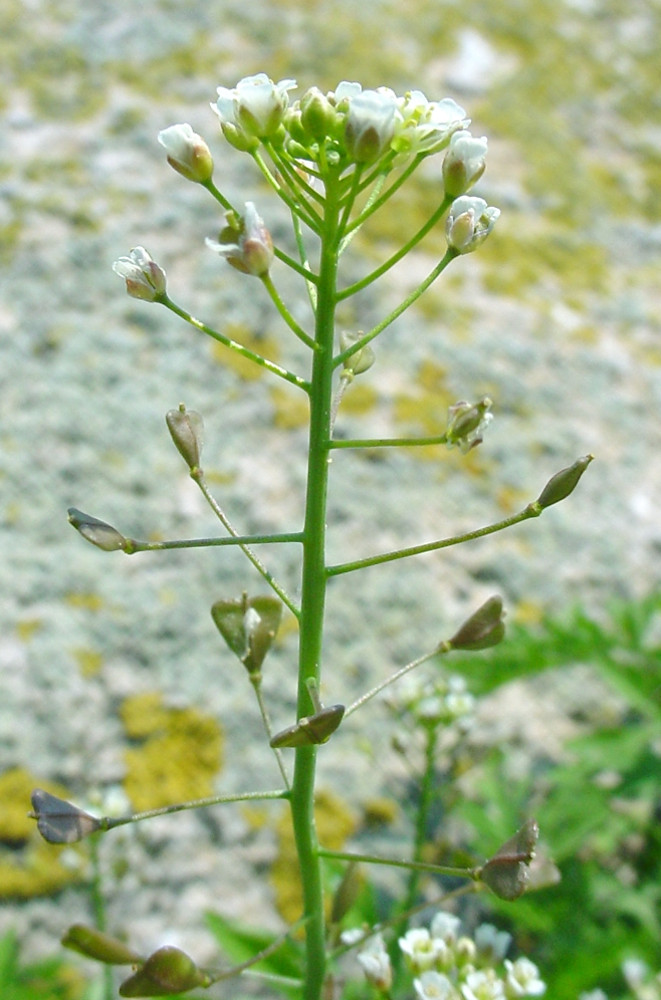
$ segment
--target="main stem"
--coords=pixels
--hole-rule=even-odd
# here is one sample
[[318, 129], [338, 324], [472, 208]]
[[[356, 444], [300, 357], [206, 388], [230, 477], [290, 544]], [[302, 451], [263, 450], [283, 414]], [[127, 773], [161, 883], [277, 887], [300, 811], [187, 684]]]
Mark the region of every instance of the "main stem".
[[[337, 207], [327, 187], [326, 214], [326, 231], [322, 234], [315, 335], [317, 348], [314, 352], [310, 394], [310, 419], [306, 506], [303, 536], [303, 555], [299, 650], [297, 719], [315, 711], [310, 696], [310, 681], [320, 687], [324, 611], [327, 580], [325, 551], [326, 545], [326, 512], [331, 425], [334, 326], [337, 268]], [[297, 747], [290, 803], [303, 894], [305, 929], [305, 962], [303, 1000], [320, 1000], [325, 975], [325, 930], [322, 876], [314, 813], [314, 798], [317, 746]]]

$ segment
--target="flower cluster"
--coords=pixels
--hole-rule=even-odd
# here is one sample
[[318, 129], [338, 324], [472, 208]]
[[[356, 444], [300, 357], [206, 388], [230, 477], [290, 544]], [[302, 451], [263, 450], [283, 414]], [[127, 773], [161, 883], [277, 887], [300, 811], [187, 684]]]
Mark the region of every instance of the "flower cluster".
[[[412, 929], [399, 939], [398, 945], [413, 976], [415, 995], [418, 1000], [516, 1000], [523, 997], [538, 997], [544, 994], [546, 987], [535, 964], [523, 956], [513, 961], [505, 957], [511, 942], [510, 935], [487, 923], [478, 926], [472, 937], [461, 933], [459, 917], [440, 910], [432, 919], [430, 926]], [[381, 933], [377, 932], [366, 941], [356, 954], [368, 982], [384, 993], [388, 991], [392, 978], [390, 958]], [[347, 943], [352, 943], [353, 931], [342, 936]]]

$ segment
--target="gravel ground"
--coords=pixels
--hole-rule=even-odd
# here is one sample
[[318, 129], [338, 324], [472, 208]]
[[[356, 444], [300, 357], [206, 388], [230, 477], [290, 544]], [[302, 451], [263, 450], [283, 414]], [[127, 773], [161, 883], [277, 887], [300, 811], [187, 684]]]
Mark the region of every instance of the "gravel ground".
[[[228, 743], [222, 789], [268, 784], [262, 745], [244, 745], [253, 717], [243, 677], [232, 668], [209, 624], [209, 603], [255, 585], [239, 558], [206, 552], [123, 558], [86, 547], [66, 525], [65, 508], [79, 505], [134, 537], [203, 535], [215, 530], [167, 438], [162, 416], [182, 399], [206, 417], [206, 464], [225, 507], [246, 531], [291, 528], [300, 523], [304, 433], [275, 426], [279, 403], [264, 380], [246, 381], [220, 363], [210, 344], [156, 307], [127, 299], [110, 263], [141, 243], [167, 268], [172, 295], [208, 321], [276, 339], [284, 363], [305, 363], [258, 289], [227, 269], [202, 244], [220, 225], [205, 194], [168, 170], [154, 137], [160, 128], [184, 120], [208, 137], [218, 164], [217, 183], [235, 200], [256, 199], [277, 240], [287, 240], [285, 220], [238, 156], [223, 146], [208, 107], [217, 87], [259, 70], [329, 89], [341, 78], [456, 97], [475, 116], [474, 132], [490, 136], [489, 168], [477, 192], [504, 212], [483, 251], [456, 263], [448, 281], [383, 335], [369, 376], [375, 403], [363, 417], [346, 416], [345, 432], [376, 436], [406, 431], [405, 411], [443, 428], [447, 401], [489, 393], [497, 415], [483, 448], [469, 456], [337, 456], [333, 468], [331, 543], [333, 560], [421, 541], [488, 523], [525, 505], [553, 473], [588, 451], [597, 457], [574, 497], [535, 522], [452, 553], [341, 580], [330, 592], [328, 652], [337, 669], [328, 700], [339, 701], [424, 650], [495, 589], [503, 593], [512, 616], [530, 619], [580, 602], [596, 614], [614, 597], [637, 597], [658, 586], [661, 529], [656, 500], [661, 491], [659, 291], [661, 119], [653, 71], [661, 12], [656, 4], [603, 2], [513, 4], [424, 4], [404, 27], [386, 3], [253, 6], [231, 3], [57, 4], [34, 0], [3, 13], [4, 127], [0, 136], [0, 331], [1, 437], [0, 768], [27, 766], [34, 774], [64, 782], [80, 795], [122, 780], [122, 734], [117, 707], [129, 693], [158, 689], [174, 704], [194, 704], [221, 717]], [[116, 848], [140, 867], [111, 917], [130, 904], [141, 943], [167, 938], [203, 952], [196, 916], [208, 905], [252, 917], [263, 908], [263, 893], [248, 874], [268, 860], [270, 833], [249, 832], [245, 819], [229, 809], [218, 819], [185, 818], [157, 823], [146, 854], [137, 837], [118, 839]], [[4, 907], [0, 928], [17, 923], [28, 948], [43, 951], [84, 904], [73, 889], [54, 900]], [[441, 243], [416, 254], [342, 320], [365, 329], [428, 271]], [[373, 785], [373, 761], [356, 751], [365, 735], [351, 730], [341, 753], [323, 759], [324, 780], [339, 779], [349, 800]], [[290, 722], [292, 640], [279, 651], [267, 680], [276, 724]], [[369, 245], [365, 240], [348, 261], [349, 276], [364, 274], [365, 257], [385, 253], [399, 226], [391, 217]], [[296, 563], [285, 553], [274, 568], [295, 589]], [[273, 273], [284, 295], [301, 292], [280, 268]], [[233, 861], [218, 872], [214, 856], [222, 842]], [[80, 668], [93, 657], [101, 668], [90, 678]], [[353, 788], [345, 788], [348, 753], [352, 754]]]

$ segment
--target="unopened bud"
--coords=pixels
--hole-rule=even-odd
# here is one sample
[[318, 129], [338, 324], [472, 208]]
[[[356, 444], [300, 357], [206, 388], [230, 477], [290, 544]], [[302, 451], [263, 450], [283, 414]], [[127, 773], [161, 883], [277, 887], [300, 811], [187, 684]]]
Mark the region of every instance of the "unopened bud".
[[198, 469], [200, 465], [200, 459], [203, 436], [203, 423], [201, 415], [193, 410], [187, 410], [183, 402], [178, 408], [169, 410], [166, 415], [166, 423], [173, 441], [177, 449], [190, 469]]
[[480, 650], [494, 646], [501, 642], [505, 633], [502, 598], [495, 594], [482, 605], [466, 620], [455, 634], [448, 642], [449, 648], [456, 650]]
[[593, 455], [589, 454], [579, 459], [570, 466], [558, 472], [549, 480], [536, 502], [539, 507], [544, 509], [563, 500], [573, 492], [587, 467], [593, 459]]
[[230, 265], [243, 273], [261, 277], [267, 274], [274, 259], [272, 238], [262, 219], [258, 214], [254, 203], [246, 202], [244, 216], [240, 217], [232, 211], [226, 213], [226, 225], [220, 233], [218, 242], [206, 238], [206, 245], [228, 261]]
[[74, 508], [68, 508], [68, 521], [82, 536], [92, 544], [105, 551], [125, 550], [127, 539], [113, 527], [109, 524], [90, 515], [84, 513]]
[[282, 604], [278, 599], [267, 595], [249, 598], [244, 594], [241, 599], [228, 599], [215, 602], [211, 609], [213, 621], [229, 647], [243, 664], [252, 676], [259, 673], [264, 659], [274, 640], [280, 624], [282, 613]]
[[166, 293], [166, 275], [164, 270], [154, 261], [143, 247], [136, 247], [125, 257], [121, 257], [112, 264], [113, 270], [121, 277], [125, 279], [127, 292], [130, 296], [151, 302], [164, 300]]
[[458, 254], [464, 254], [475, 251], [491, 232], [500, 214], [500, 210], [494, 207], [489, 207], [484, 199], [463, 195], [452, 203], [446, 222], [446, 235], [448, 246]]
[[132, 976], [121, 984], [118, 994], [123, 997], [142, 997], [172, 995], [198, 987], [205, 987], [211, 984], [211, 977], [197, 967], [191, 958], [183, 951], [173, 946], [164, 946], [148, 957], [140, 969]]
[[[335, 110], [326, 96], [316, 87], [311, 87], [300, 100], [300, 123], [304, 134], [307, 139], [322, 141], [331, 133], [337, 116]], [[292, 136], [302, 141], [301, 137], [297, 135], [288, 129]]]
[[[371, 368], [375, 360], [375, 354], [370, 344], [366, 344], [346, 358], [343, 364], [343, 370], [347, 375], [354, 376], [364, 373]], [[339, 338], [341, 351], [344, 352], [356, 343], [363, 335], [362, 331], [354, 332], [346, 331], [342, 331]]]
[[481, 176], [485, 169], [485, 160], [487, 149], [487, 138], [474, 138], [469, 131], [460, 130], [451, 136], [450, 145], [443, 162], [442, 170], [446, 196], [454, 198], [463, 195]]
[[449, 408], [448, 417], [448, 423], [445, 433], [445, 440], [449, 449], [457, 445], [464, 454], [481, 443], [486, 429], [493, 418], [491, 411], [492, 401], [489, 397], [485, 396], [473, 404], [464, 401], [460, 401]]
[[123, 942], [94, 928], [79, 924], [73, 924], [67, 931], [61, 941], [62, 945], [81, 954], [110, 965], [121, 965], [134, 964], [141, 961], [141, 957], [131, 949]]
[[74, 843], [99, 830], [102, 826], [99, 820], [65, 800], [59, 798], [41, 789], [35, 789], [31, 796], [32, 811], [28, 814], [31, 818], [36, 819], [39, 832], [47, 842], [57, 844]]
[[203, 184], [210, 180], [213, 172], [213, 160], [208, 146], [202, 137], [195, 133], [190, 125], [186, 123], [171, 126], [159, 132], [158, 140], [166, 151], [168, 163], [178, 172], [189, 180]]

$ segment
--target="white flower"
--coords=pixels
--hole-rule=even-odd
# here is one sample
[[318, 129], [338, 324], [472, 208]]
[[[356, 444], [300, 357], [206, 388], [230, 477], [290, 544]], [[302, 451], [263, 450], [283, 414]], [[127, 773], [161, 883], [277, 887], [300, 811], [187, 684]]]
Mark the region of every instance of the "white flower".
[[461, 130], [456, 132], [451, 136], [449, 147], [444, 159], [442, 169], [446, 195], [455, 198], [465, 193], [481, 176], [485, 170], [487, 147], [487, 137], [474, 138], [469, 131]]
[[461, 986], [461, 992], [465, 1000], [503, 1000], [505, 995], [503, 983], [492, 968], [469, 972]]
[[190, 125], [186, 123], [180, 123], [169, 127], [159, 132], [158, 140], [165, 149], [169, 164], [176, 170], [188, 179], [202, 184], [211, 178], [213, 170], [213, 161], [208, 146], [202, 137], [195, 133]]
[[488, 207], [484, 199], [464, 195], [458, 198], [452, 203], [446, 222], [446, 237], [450, 248], [461, 254], [472, 252], [484, 241], [492, 230], [500, 214], [500, 209], [493, 207]]
[[141, 247], [136, 247], [130, 251], [128, 256], [119, 258], [112, 265], [114, 272], [125, 279], [127, 292], [133, 297], [153, 302], [165, 296], [166, 284], [166, 278], [165, 271], [155, 263], [145, 249]]
[[357, 959], [363, 969], [366, 979], [380, 990], [385, 992], [390, 989], [392, 982], [392, 973], [390, 959], [385, 947], [381, 934], [377, 933], [368, 939], [365, 945], [357, 954]]
[[499, 931], [493, 924], [484, 923], [479, 925], [475, 931], [474, 938], [481, 959], [490, 963], [500, 962], [504, 957], [512, 940], [512, 936], [505, 931]]
[[452, 982], [444, 974], [433, 971], [424, 971], [419, 977], [414, 979], [414, 989], [419, 1000], [449, 1000], [457, 995]]
[[227, 224], [220, 233], [219, 242], [207, 238], [205, 241], [207, 246], [222, 256], [234, 267], [241, 272], [261, 277], [267, 273], [273, 261], [274, 254], [271, 236], [257, 210], [253, 202], [246, 202], [244, 216], [239, 218], [232, 212], [226, 213]]
[[520, 957], [513, 962], [506, 959], [504, 963], [506, 973], [505, 990], [507, 998], [513, 998], [527, 996], [540, 996], [546, 991], [546, 984], [541, 980], [537, 966], [531, 961], [525, 957]]
[[393, 146], [402, 154], [413, 155], [421, 152], [432, 153], [445, 147], [454, 133], [467, 128], [470, 123], [463, 108], [450, 98], [445, 98], [437, 102], [430, 102], [421, 91], [412, 91], [399, 100], [399, 114]]
[[243, 78], [232, 90], [221, 86], [217, 88], [218, 99], [212, 109], [217, 113], [226, 136], [237, 145], [241, 141], [248, 143], [243, 148], [250, 148], [250, 139], [264, 139], [274, 135], [281, 123], [289, 102], [288, 91], [296, 87], [296, 80], [286, 79], [274, 84], [264, 72], [256, 75]]
[[348, 153], [354, 162], [374, 162], [388, 149], [394, 134], [397, 109], [397, 98], [393, 91], [385, 87], [377, 90], [365, 90], [350, 97], [345, 130], [345, 139]]
[[456, 942], [461, 922], [459, 917], [453, 914], [440, 910], [435, 915], [432, 920], [430, 927], [430, 931], [432, 938], [440, 940], [450, 946]]
[[416, 928], [408, 931], [405, 936], [399, 939], [399, 946], [405, 955], [412, 970], [419, 973], [433, 968], [437, 962], [443, 958], [447, 951], [447, 947], [444, 941], [439, 938], [432, 938], [429, 931], [425, 928]]

